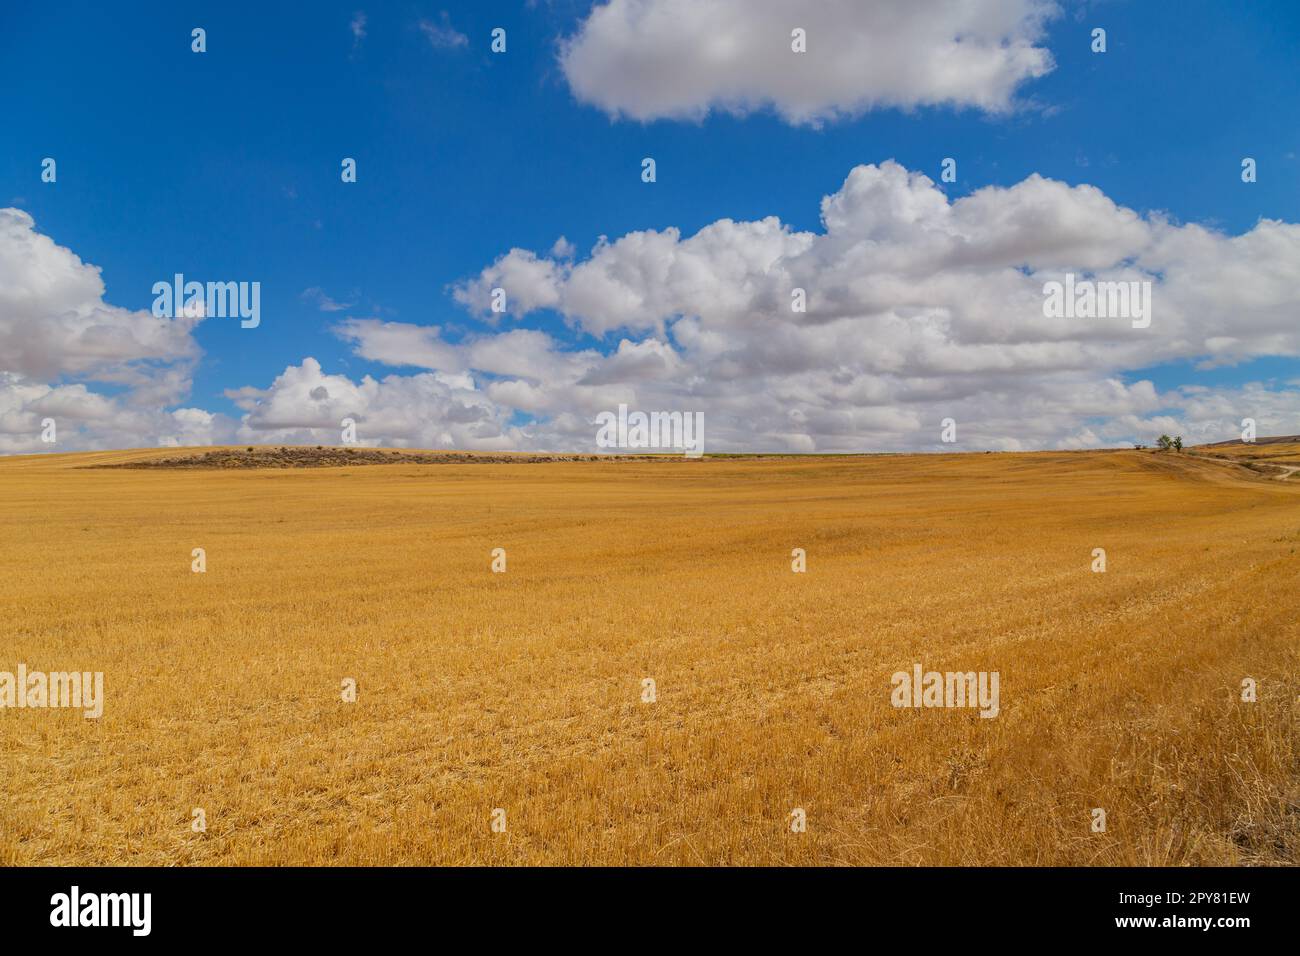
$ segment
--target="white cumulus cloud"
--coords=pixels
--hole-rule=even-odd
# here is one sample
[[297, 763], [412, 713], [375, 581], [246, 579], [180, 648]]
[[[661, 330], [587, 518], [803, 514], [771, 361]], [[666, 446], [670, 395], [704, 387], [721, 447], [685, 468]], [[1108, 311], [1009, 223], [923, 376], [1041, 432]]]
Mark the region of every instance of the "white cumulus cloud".
[[[769, 106], [793, 124], [812, 124], [881, 107], [948, 105], [1001, 113], [1011, 108], [1020, 85], [1053, 69], [1052, 55], [1041, 44], [1045, 23], [1059, 12], [1051, 0], [815, 0], [611, 0], [596, 6], [561, 47], [560, 65], [575, 97], [612, 115], [644, 120], [663, 118], [698, 119], [715, 109], [740, 115]], [[792, 32], [804, 30], [807, 52], [793, 52]]]
[[[490, 398], [533, 414], [589, 414], [627, 399], [645, 408], [706, 411], [713, 436], [733, 447], [755, 450], [852, 450], [937, 447], [940, 420], [955, 417], [963, 440], [979, 447], [1023, 448], [1115, 443], [1145, 436], [1147, 417], [1169, 408], [1187, 407], [1186, 431], [1200, 434], [1228, 427], [1229, 415], [1210, 416], [1191, 391], [1162, 392], [1127, 373], [1164, 362], [1233, 363], [1264, 355], [1300, 355], [1300, 328], [1293, 322], [1300, 300], [1300, 226], [1266, 219], [1233, 237], [1195, 224], [1180, 225], [1118, 205], [1096, 188], [1032, 176], [1010, 187], [989, 187], [952, 202], [929, 178], [890, 162], [855, 167], [837, 192], [821, 200], [821, 231], [795, 231], [774, 217], [748, 222], [721, 219], [686, 237], [674, 228], [640, 231], [598, 244], [588, 257], [571, 261], [513, 249], [456, 288], [457, 299], [484, 315], [483, 289], [500, 285], [519, 321], [536, 309], [554, 309], [575, 329], [598, 339], [621, 335], [612, 352], [564, 348], [549, 339], [528, 342], [532, 374], [481, 361], [493, 337], [475, 339], [472, 349], [427, 339], [422, 348], [450, 350], [430, 366], [486, 374]], [[1134, 328], [1130, 318], [1054, 319], [1043, 316], [1044, 286], [1069, 272], [1082, 279], [1151, 282], [1154, 314], [1149, 329]], [[1263, 401], [1260, 389], [1221, 392], [1242, 402], [1238, 420]], [[380, 330], [352, 327], [360, 350], [373, 356]], [[1295, 405], [1299, 393], [1284, 385], [1269, 402]], [[389, 328], [385, 334], [430, 336], [426, 327]], [[799, 289], [807, 311], [792, 308]]]
[[[192, 369], [201, 354], [192, 333], [202, 314], [166, 318], [114, 306], [104, 301], [104, 286], [99, 269], [37, 231], [33, 218], [21, 209], [0, 209], [0, 452], [25, 452], [160, 445], [168, 439], [214, 441], [233, 427], [228, 419], [203, 412], [196, 418], [186, 410], [167, 411], [189, 393]], [[46, 420], [54, 423], [55, 444], [43, 442]], [[111, 394], [95, 391], [95, 383], [113, 386]]]

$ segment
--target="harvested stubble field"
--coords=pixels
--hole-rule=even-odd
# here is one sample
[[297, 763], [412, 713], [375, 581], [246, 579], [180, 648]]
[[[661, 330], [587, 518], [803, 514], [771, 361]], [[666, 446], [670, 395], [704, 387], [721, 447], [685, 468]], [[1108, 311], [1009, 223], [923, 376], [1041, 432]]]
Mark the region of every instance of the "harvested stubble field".
[[[106, 704], [98, 721], [69, 710], [0, 710], [0, 864], [1294, 864], [1300, 860], [1300, 750], [1296, 736], [1300, 657], [1300, 487], [1224, 462], [1143, 452], [898, 456], [808, 459], [430, 464], [208, 470], [87, 468], [177, 454], [173, 451], [39, 456], [0, 461], [2, 669], [104, 671]], [[965, 709], [894, 709], [890, 676], [916, 663], [927, 669], [1000, 672], [1001, 714], [992, 720]], [[807, 573], [791, 573], [791, 549], [807, 549]], [[507, 573], [490, 571], [492, 548], [507, 549]], [[193, 548], [206, 549], [207, 573], [191, 573]], [[1091, 808], [1106, 809], [1106, 832], [1091, 832]], [[357, 702], [341, 701], [342, 679], [357, 680]], [[793, 808], [806, 809], [807, 832], [791, 832]], [[492, 809], [506, 809], [506, 833], [490, 830]], [[657, 702], [641, 703], [644, 677], [656, 680]], [[1244, 677], [1258, 682], [1258, 701], [1241, 701]], [[1090, 571], [1097, 547], [1107, 549], [1107, 572]], [[204, 808], [207, 832], [191, 831], [193, 808]]]

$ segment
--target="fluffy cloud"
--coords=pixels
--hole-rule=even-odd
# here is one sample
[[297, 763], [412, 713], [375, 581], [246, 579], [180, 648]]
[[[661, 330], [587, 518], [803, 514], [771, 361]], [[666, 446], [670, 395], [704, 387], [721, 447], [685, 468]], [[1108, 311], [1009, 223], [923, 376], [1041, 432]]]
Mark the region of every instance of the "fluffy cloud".
[[557, 263], [549, 259], [541, 259], [533, 252], [516, 248], [485, 270], [472, 282], [459, 287], [453, 292], [457, 301], [485, 315], [492, 306], [493, 289], [508, 289], [509, 293], [505, 305], [507, 313], [519, 315], [541, 308], [550, 308], [556, 306]]
[[[558, 260], [515, 249], [457, 287], [456, 298], [483, 313], [485, 288], [502, 286], [517, 318], [535, 309], [554, 309], [578, 331], [597, 337], [624, 335], [612, 353], [564, 350], [545, 337], [511, 344], [530, 356], [513, 371], [487, 345], [523, 329], [452, 348], [428, 328], [394, 325], [349, 329], [361, 352], [375, 357], [382, 336], [420, 336], [429, 368], [486, 373], [489, 398], [531, 414], [588, 416], [621, 400], [651, 409], [705, 411], [714, 447], [835, 451], [938, 447], [939, 421], [955, 417], [963, 446], [1014, 448], [1111, 444], [1145, 437], [1156, 414], [1167, 414], [1191, 434], [1226, 438], [1241, 417], [1298, 405], [1295, 390], [1220, 392], [1215, 414], [1194, 390], [1158, 394], [1149, 382], [1124, 383], [1125, 372], [1182, 359], [1225, 364], [1263, 355], [1300, 355], [1300, 329], [1293, 320], [1300, 295], [1300, 226], [1265, 220], [1240, 237], [1137, 214], [1089, 186], [1071, 186], [1034, 175], [1009, 188], [990, 187], [952, 202], [926, 177], [889, 162], [854, 168], [839, 191], [821, 201], [822, 231], [796, 232], [773, 217], [749, 223], [720, 220], [685, 238], [676, 229], [636, 232], [599, 245], [581, 261]], [[1129, 318], [1053, 319], [1043, 316], [1043, 285], [1068, 273], [1100, 280], [1150, 281], [1154, 316], [1150, 328], [1134, 329]], [[791, 308], [796, 288], [806, 294], [806, 312]]]
[[[235, 423], [227, 417], [194, 408], [181, 408], [170, 411], [99, 394], [82, 384], [54, 385], [32, 382], [8, 373], [0, 373], [0, 452], [5, 454], [186, 445], [224, 444], [234, 439]], [[42, 441], [46, 423], [53, 422], [55, 442]]]
[[343, 419], [354, 421], [359, 444], [405, 447], [509, 450], [530, 444], [529, 437], [507, 422], [511, 412], [492, 403], [467, 378], [431, 372], [408, 376], [393, 375], [380, 380], [367, 376], [357, 383], [345, 376], [324, 373], [319, 363], [309, 356], [299, 366], [290, 366], [265, 389], [242, 388], [226, 394], [247, 412], [237, 433], [240, 443], [340, 444]]
[[146, 311], [131, 312], [103, 302], [104, 287], [99, 268], [83, 263], [75, 254], [36, 231], [32, 217], [21, 209], [0, 209], [0, 353], [4, 371], [41, 380], [68, 374], [131, 385], [148, 382], [155, 364], [195, 360], [199, 352], [190, 334], [198, 317], [159, 318]]
[[[229, 420], [188, 409], [165, 411], [189, 394], [191, 370], [200, 353], [191, 333], [201, 318], [200, 314], [161, 319], [146, 311], [131, 311], [106, 304], [100, 271], [36, 230], [32, 216], [17, 208], [0, 209], [0, 452], [30, 452], [57, 449], [126, 447], [192, 440], [212, 442], [231, 427]], [[40, 439], [46, 419], [54, 420], [58, 444], [50, 445]], [[86, 382], [114, 385], [111, 396], [93, 391]]]
[[[561, 46], [560, 64], [575, 97], [612, 115], [648, 120], [665, 117], [699, 119], [713, 109], [742, 114], [770, 105], [790, 123], [811, 124], [880, 107], [948, 105], [1000, 112], [1011, 108], [1018, 86], [1053, 69], [1051, 54], [1040, 45], [1044, 23], [1058, 12], [1051, 0], [945, 0], [939, 3], [918, 3], [913, 0], [819, 0], [815, 3], [773, 0], [612, 0], [596, 7]], [[806, 30], [807, 53], [792, 53], [793, 29]]]
[[[60, 422], [60, 448], [201, 443], [338, 443], [342, 419], [353, 418], [362, 442], [403, 447], [539, 450], [595, 450], [595, 415], [624, 403], [645, 411], [704, 412], [710, 450], [785, 451], [952, 450], [939, 442], [942, 419], [957, 420], [958, 449], [1099, 448], [1176, 432], [1192, 442], [1233, 437], [1245, 416], [1257, 419], [1260, 434], [1298, 432], [1300, 382], [1161, 389], [1132, 373], [1158, 364], [1212, 365], [1300, 353], [1300, 226], [1266, 219], [1239, 236], [1125, 209], [1096, 189], [1032, 176], [1010, 187], [989, 187], [951, 202], [929, 178], [888, 162], [852, 169], [840, 189], [821, 200], [821, 228], [800, 232], [772, 217], [746, 222], [721, 219], [688, 236], [675, 229], [639, 231], [599, 243], [584, 257], [562, 242], [545, 254], [514, 248], [455, 286], [453, 294], [482, 324], [451, 336], [440, 326], [362, 318], [346, 318], [333, 329], [361, 358], [401, 370], [382, 377], [327, 374], [312, 357], [290, 366], [266, 387], [248, 386], [226, 393], [243, 412], [238, 421], [197, 408], [172, 408], [187, 389], [194, 319], [162, 320], [105, 305], [97, 271], [35, 232], [25, 214], [8, 210], [0, 250], [0, 341], [16, 340], [11, 366], [0, 370], [0, 450], [46, 450], [36, 440], [44, 416]], [[1069, 272], [1081, 278], [1151, 282], [1153, 313], [1149, 328], [1134, 328], [1129, 318], [1075, 319], [1044, 317], [1043, 285]], [[106, 396], [80, 382], [101, 377], [131, 385]], [[538, 313], [561, 316], [570, 329], [526, 327]], [[490, 312], [491, 289], [505, 289], [509, 315]], [[63, 330], [45, 337], [22, 330], [44, 324]], [[801, 289], [807, 309], [792, 307]]]

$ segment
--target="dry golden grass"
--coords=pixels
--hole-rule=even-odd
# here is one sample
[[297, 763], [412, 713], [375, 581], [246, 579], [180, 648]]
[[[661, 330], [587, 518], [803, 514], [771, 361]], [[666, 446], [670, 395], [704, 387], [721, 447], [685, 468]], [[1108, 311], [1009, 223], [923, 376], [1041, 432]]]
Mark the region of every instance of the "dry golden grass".
[[1195, 453], [1244, 460], [1270, 460], [1276, 458], [1300, 458], [1300, 443], [1283, 442], [1263, 444], [1239, 443], [1210, 446], [1199, 446], [1189, 450]]
[[[87, 469], [141, 453], [40, 456], [0, 461], [2, 669], [103, 670], [108, 703], [98, 722], [66, 710], [0, 710], [0, 864], [1293, 864], [1300, 861], [1300, 753], [1296, 733], [1300, 665], [1300, 487], [1221, 463], [1147, 452], [657, 462], [377, 466], [299, 470], [147, 471]], [[932, 670], [999, 670], [1002, 714], [892, 708], [890, 675], [917, 662]], [[489, 552], [507, 548], [508, 573], [491, 574]], [[791, 573], [793, 547], [808, 550], [808, 573]], [[207, 573], [190, 573], [193, 547], [207, 549]], [[657, 703], [640, 703], [642, 677], [656, 679]], [[792, 808], [807, 809], [807, 833], [790, 832]], [[1092, 807], [1107, 809], [1107, 832], [1090, 832]], [[1108, 572], [1089, 571], [1094, 547], [1108, 550]], [[1258, 702], [1240, 701], [1242, 678], [1258, 681]], [[494, 807], [507, 809], [507, 833], [490, 832]], [[191, 808], [205, 808], [207, 833], [191, 832]], [[357, 703], [340, 701], [344, 677], [358, 681]]]
[[1300, 442], [1270, 440], [1265, 443], [1236, 443], [1223, 445], [1205, 446], [1189, 449], [1188, 453], [1215, 459], [1224, 459], [1247, 467], [1263, 475], [1281, 480], [1288, 479], [1300, 471]]

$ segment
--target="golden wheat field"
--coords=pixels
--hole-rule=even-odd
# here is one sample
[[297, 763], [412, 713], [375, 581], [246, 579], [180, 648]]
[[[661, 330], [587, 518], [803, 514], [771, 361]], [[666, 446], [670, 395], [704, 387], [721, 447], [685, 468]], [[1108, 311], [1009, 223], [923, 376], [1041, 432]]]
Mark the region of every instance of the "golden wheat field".
[[[68, 709], [0, 709], [0, 864], [1294, 864], [1300, 861], [1300, 484], [1189, 455], [1113, 452], [466, 464], [211, 470], [95, 469], [163, 452], [107, 452], [0, 460], [1, 669], [104, 671], [105, 709], [98, 721]], [[890, 675], [919, 663], [927, 669], [1000, 672], [1001, 713], [892, 707]], [[807, 572], [792, 572], [792, 549], [806, 549]], [[506, 573], [492, 572], [492, 549], [506, 549]], [[191, 571], [193, 548], [206, 550], [206, 572]], [[1106, 573], [1092, 572], [1094, 548], [1106, 549]], [[1092, 809], [1106, 810], [1106, 831], [1092, 832]], [[1257, 700], [1242, 701], [1243, 679], [1256, 681]], [[795, 808], [806, 812], [806, 831], [791, 829]], [[341, 699], [347, 678], [356, 681], [356, 702]], [[642, 702], [645, 678], [654, 679], [655, 702]], [[490, 827], [495, 809], [505, 810], [505, 832]]]

